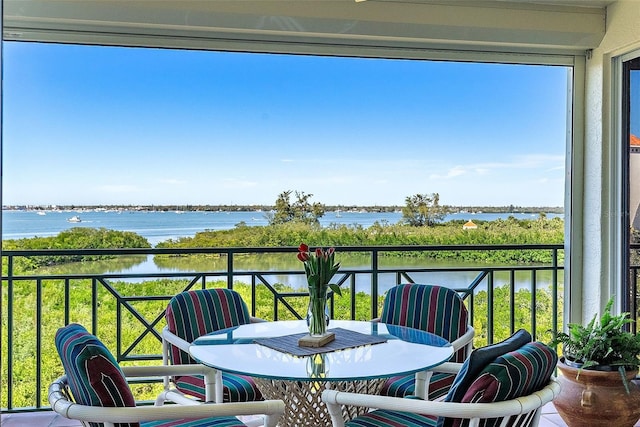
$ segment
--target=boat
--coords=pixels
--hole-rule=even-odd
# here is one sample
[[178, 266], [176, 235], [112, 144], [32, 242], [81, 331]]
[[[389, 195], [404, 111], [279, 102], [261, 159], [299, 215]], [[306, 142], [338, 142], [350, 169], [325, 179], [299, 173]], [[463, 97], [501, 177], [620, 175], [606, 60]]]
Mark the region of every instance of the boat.
[[67, 219], [67, 221], [73, 223], [77, 223], [81, 222], [81, 220], [79, 216], [72, 216], [72, 217]]
[[47, 214], [43, 211], [39, 211], [38, 210], [37, 215], [41, 216], [45, 216]]

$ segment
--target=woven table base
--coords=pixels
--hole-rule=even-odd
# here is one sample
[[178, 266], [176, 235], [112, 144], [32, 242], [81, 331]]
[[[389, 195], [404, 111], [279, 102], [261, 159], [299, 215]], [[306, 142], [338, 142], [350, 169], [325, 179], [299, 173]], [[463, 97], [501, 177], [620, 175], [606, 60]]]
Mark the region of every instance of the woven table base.
[[[315, 381], [293, 381], [275, 380], [260, 378], [253, 378], [263, 395], [267, 399], [282, 399], [285, 404], [285, 411], [279, 425], [285, 427], [292, 427], [311, 426], [316, 427], [332, 425], [330, 416], [324, 403], [321, 398], [322, 391], [326, 388], [342, 391], [366, 394], [378, 394], [386, 378], [379, 379], [337, 382]], [[367, 412], [370, 408], [362, 407], [345, 407], [343, 409], [343, 416], [346, 421]]]

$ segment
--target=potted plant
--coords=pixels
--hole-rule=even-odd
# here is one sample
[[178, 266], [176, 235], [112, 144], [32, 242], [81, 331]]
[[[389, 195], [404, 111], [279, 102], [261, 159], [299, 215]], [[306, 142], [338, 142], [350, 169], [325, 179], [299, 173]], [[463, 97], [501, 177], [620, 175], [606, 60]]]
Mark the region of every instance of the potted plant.
[[631, 381], [636, 376], [640, 362], [640, 336], [625, 330], [625, 325], [632, 322], [627, 312], [616, 315], [610, 314], [614, 299], [610, 299], [598, 321], [597, 314], [586, 326], [574, 323], [568, 325], [568, 333], [562, 332], [557, 333], [551, 345], [562, 345], [562, 356], [557, 364], [561, 374], [558, 379], [562, 387], [561, 394], [553, 400], [558, 412], [569, 426], [634, 426], [640, 417], [640, 388]]

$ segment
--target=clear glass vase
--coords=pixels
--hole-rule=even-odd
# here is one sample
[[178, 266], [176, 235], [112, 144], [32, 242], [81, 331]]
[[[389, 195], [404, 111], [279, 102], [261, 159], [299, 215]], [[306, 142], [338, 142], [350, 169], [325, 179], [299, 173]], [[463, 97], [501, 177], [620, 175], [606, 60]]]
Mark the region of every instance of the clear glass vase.
[[309, 356], [308, 356], [306, 369], [308, 374], [310, 378], [325, 378], [329, 372], [329, 362], [326, 354], [321, 353]]
[[329, 312], [327, 304], [327, 296], [325, 293], [324, 296], [316, 296], [310, 295], [307, 317], [307, 324], [309, 328], [309, 334], [312, 336], [321, 336], [326, 334], [329, 321]]

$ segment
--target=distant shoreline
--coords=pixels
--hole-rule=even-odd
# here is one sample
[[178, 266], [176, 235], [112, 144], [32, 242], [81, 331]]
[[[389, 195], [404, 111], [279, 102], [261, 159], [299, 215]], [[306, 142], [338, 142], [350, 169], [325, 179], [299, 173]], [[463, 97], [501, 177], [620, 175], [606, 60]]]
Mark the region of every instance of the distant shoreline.
[[[175, 204], [173, 205], [6, 205], [1, 208], [8, 211], [72, 211], [83, 210], [92, 211], [111, 210], [134, 211], [182, 211], [196, 212], [200, 211], [207, 212], [224, 211], [228, 212], [239, 211], [252, 212], [269, 211], [274, 209], [274, 205], [194, 205], [190, 204], [182, 205]], [[442, 205], [448, 212], [491, 213], [521, 213], [532, 214], [547, 213], [564, 214], [564, 207], [527, 207], [511, 205], [507, 206], [471, 206], [467, 205], [455, 206]], [[362, 205], [325, 205], [325, 211], [349, 211], [358, 212], [363, 211], [372, 213], [381, 212], [392, 212], [401, 210], [404, 206]]]

